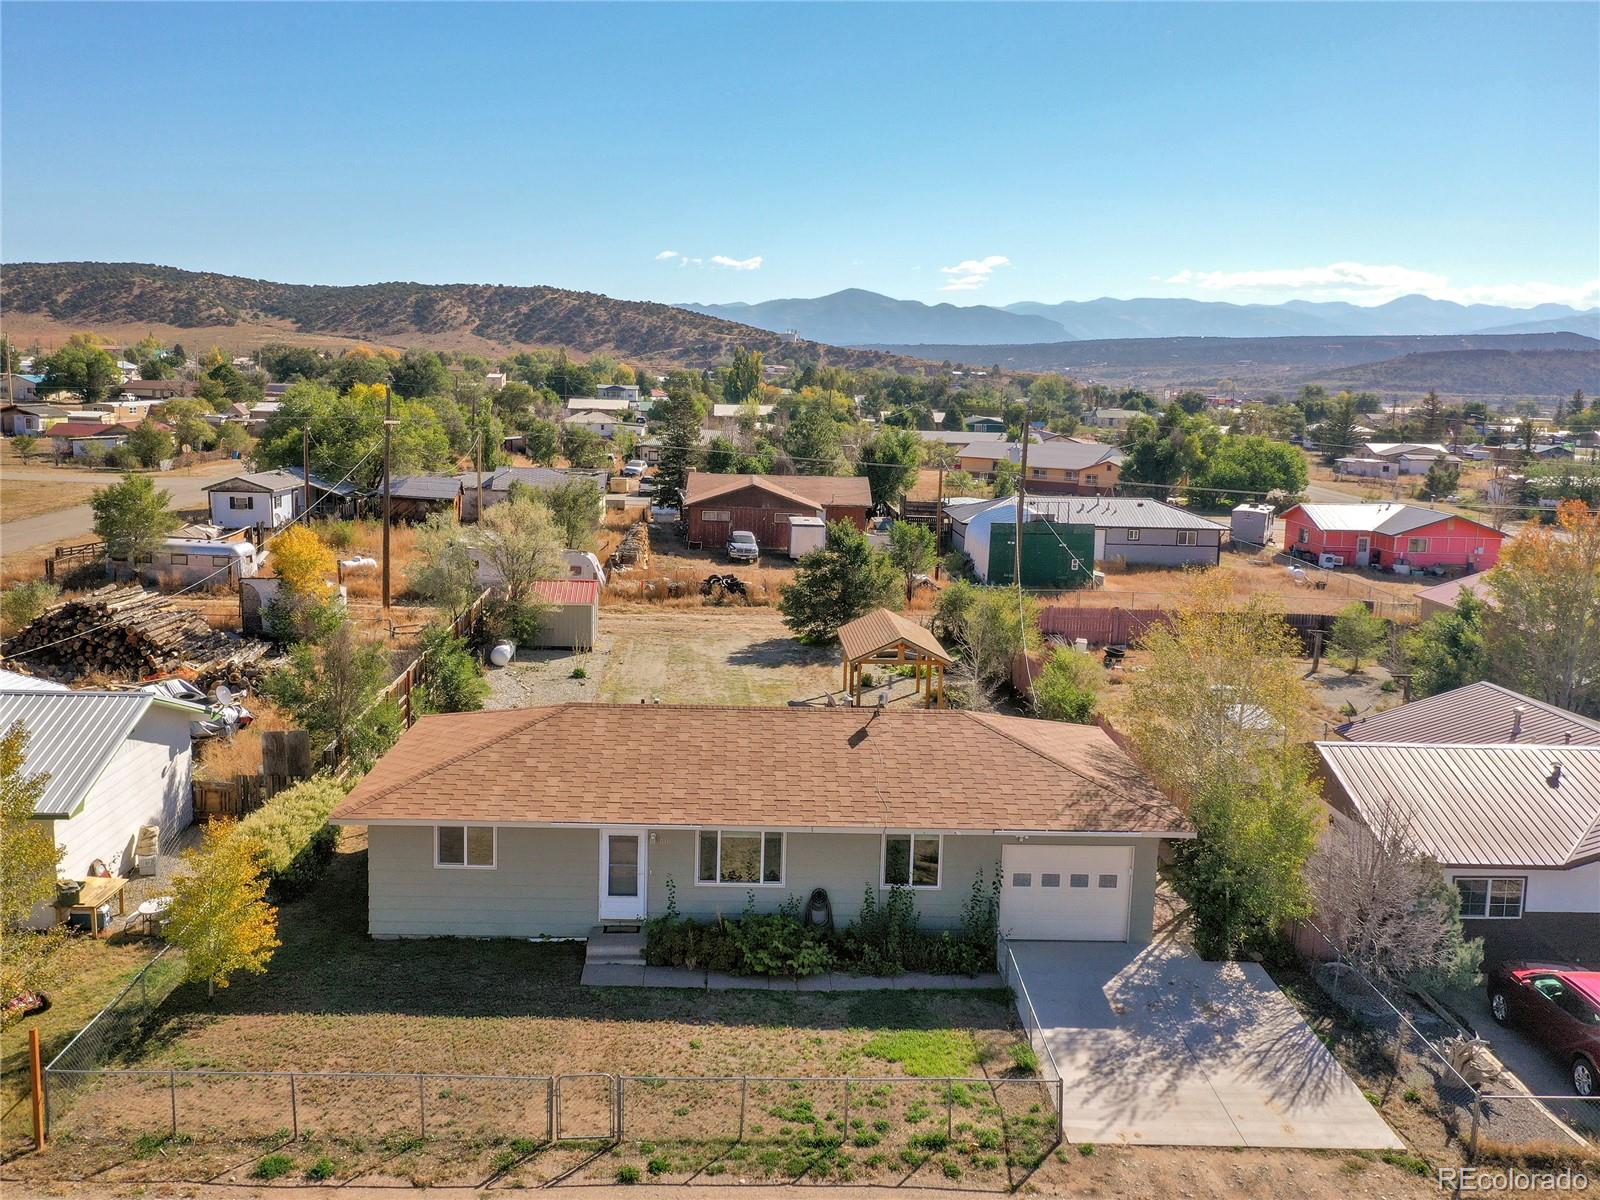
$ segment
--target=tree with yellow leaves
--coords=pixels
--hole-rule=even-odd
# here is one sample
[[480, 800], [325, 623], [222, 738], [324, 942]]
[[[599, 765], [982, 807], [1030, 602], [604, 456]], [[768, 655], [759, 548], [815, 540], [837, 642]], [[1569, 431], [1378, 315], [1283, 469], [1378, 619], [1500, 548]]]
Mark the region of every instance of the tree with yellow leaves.
[[327, 579], [335, 570], [334, 554], [314, 531], [304, 525], [294, 525], [273, 539], [270, 545], [270, 563], [282, 586], [302, 595], [319, 595], [326, 591]]
[[265, 900], [268, 883], [262, 868], [259, 846], [239, 833], [232, 822], [218, 821], [208, 824], [200, 846], [184, 854], [184, 868], [174, 880], [166, 930], [167, 940], [185, 950], [188, 979], [206, 981], [209, 997], [229, 985], [231, 975], [239, 971], [262, 974], [278, 945], [276, 909]]

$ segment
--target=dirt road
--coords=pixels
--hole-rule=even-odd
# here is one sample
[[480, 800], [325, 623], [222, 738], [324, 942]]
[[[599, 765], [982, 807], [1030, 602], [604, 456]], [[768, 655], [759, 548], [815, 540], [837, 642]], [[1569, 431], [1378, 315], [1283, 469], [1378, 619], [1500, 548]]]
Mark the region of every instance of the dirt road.
[[[92, 529], [93, 513], [86, 503], [10, 522], [0, 512], [0, 554], [10, 554], [79, 536], [87, 539]], [[206, 485], [244, 470], [238, 461], [225, 460], [206, 464], [188, 473], [154, 474], [158, 486], [171, 493], [173, 509], [204, 507]], [[91, 484], [102, 487], [117, 480], [115, 474], [63, 468], [7, 466], [4, 471], [7, 482], [24, 482], [41, 487]]]

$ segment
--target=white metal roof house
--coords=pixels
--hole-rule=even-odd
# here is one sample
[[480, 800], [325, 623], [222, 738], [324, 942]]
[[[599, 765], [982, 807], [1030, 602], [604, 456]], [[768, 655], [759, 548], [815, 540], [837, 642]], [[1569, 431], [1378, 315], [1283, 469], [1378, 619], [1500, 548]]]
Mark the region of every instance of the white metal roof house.
[[1375, 828], [1387, 812], [1404, 822], [1415, 850], [1434, 859], [1462, 894], [1462, 916], [1470, 935], [1485, 938], [1487, 959], [1554, 958], [1600, 965], [1600, 746], [1581, 745], [1318, 742], [1326, 799], [1338, 821], [1357, 821]]
[[146, 692], [78, 691], [12, 687], [9, 680], [0, 680], [0, 730], [21, 722], [30, 733], [23, 767], [28, 774], [48, 774], [48, 782], [35, 807], [34, 818], [51, 822], [56, 843], [65, 852], [58, 871], [66, 878], [86, 878], [97, 859], [114, 875], [127, 864], [140, 827], [158, 824], [163, 848], [170, 848], [192, 820], [192, 759], [191, 722], [205, 714], [202, 707]]
[[[1095, 562], [1216, 566], [1225, 527], [1154, 499], [1093, 496], [1029, 496], [1025, 500], [1024, 518], [1028, 521], [1048, 520], [1063, 525], [1092, 525], [1095, 529]], [[946, 505], [952, 524], [952, 546], [970, 556], [980, 581], [988, 578], [991, 531], [994, 524], [1014, 525], [1017, 500], [1013, 497]]]
[[203, 489], [209, 496], [210, 522], [226, 529], [252, 528], [260, 526], [275, 530], [292, 520], [302, 508], [304, 486], [301, 479], [285, 471], [276, 470], [241, 474], [208, 485]]

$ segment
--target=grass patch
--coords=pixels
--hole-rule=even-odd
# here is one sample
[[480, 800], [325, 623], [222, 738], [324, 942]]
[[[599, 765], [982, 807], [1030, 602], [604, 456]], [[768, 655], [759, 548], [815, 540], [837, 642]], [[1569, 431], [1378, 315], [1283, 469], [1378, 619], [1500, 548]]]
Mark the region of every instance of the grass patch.
[[317, 1159], [306, 1171], [306, 1178], [315, 1181], [324, 1181], [333, 1177], [336, 1171], [335, 1163], [329, 1158], [324, 1156]]
[[293, 1159], [288, 1154], [274, 1153], [263, 1157], [256, 1165], [251, 1174], [253, 1178], [264, 1180], [273, 1180], [287, 1175], [293, 1168]]
[[957, 1077], [967, 1075], [979, 1065], [979, 1053], [971, 1035], [967, 1030], [950, 1029], [912, 1030], [903, 1029], [878, 1032], [861, 1050], [865, 1055], [899, 1065], [907, 1075], [918, 1077]]
[[1039, 1059], [1037, 1053], [1030, 1044], [1022, 1042], [1012, 1043], [1008, 1048], [1008, 1053], [1016, 1070], [1029, 1074], [1037, 1074], [1039, 1067]]
[[642, 1173], [636, 1165], [630, 1164], [624, 1164], [618, 1168], [615, 1174], [615, 1180], [618, 1184], [629, 1185], [638, 1184], [642, 1178]]
[[1389, 1150], [1381, 1152], [1380, 1159], [1386, 1164], [1397, 1167], [1420, 1177], [1425, 1177], [1431, 1174], [1432, 1168], [1426, 1160], [1408, 1152]]

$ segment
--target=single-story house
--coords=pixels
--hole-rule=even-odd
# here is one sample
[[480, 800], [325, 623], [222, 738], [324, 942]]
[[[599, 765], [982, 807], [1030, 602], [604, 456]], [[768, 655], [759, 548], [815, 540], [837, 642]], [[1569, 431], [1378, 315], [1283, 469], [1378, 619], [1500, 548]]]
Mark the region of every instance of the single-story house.
[[988, 432], [967, 430], [955, 431], [937, 429], [916, 431], [919, 438], [926, 442], [942, 443], [958, 447], [979, 444], [1003, 443], [1007, 441], [1004, 431], [996, 432]]
[[[1149, 564], [1169, 566], [1216, 566], [1226, 528], [1180, 508], [1154, 499], [1119, 497], [1042, 497], [1029, 494], [1024, 501], [1024, 518], [1026, 522], [1048, 521], [1060, 526], [1093, 526], [1093, 564]], [[988, 580], [993, 526], [1016, 526], [1016, 498], [1004, 498], [947, 504], [952, 547], [968, 554], [980, 580]]]
[[92, 451], [107, 451], [126, 444], [131, 431], [122, 425], [106, 422], [68, 420], [52, 424], [48, 431], [56, 453], [80, 458]]
[[[520, 483], [537, 491], [551, 490], [575, 479], [593, 481], [602, 495], [601, 507], [603, 512], [603, 496], [608, 488], [611, 472], [601, 469], [530, 467], [505, 467], [483, 474], [483, 506], [487, 508], [507, 499], [513, 483]], [[477, 476], [476, 472], [467, 472], [456, 476], [462, 486], [462, 521], [472, 522], [478, 519], [478, 499]]]
[[989, 433], [1005, 433], [1007, 428], [1004, 419], [994, 416], [980, 416], [965, 417], [963, 424], [967, 431]]
[[[1028, 446], [1026, 488], [1031, 493], [1074, 495], [1111, 495], [1116, 488], [1124, 455], [1117, 448], [1101, 444], [1058, 440]], [[958, 449], [958, 467], [984, 479], [994, 479], [997, 462], [1006, 461], [1020, 465], [1022, 456], [1020, 443], [970, 443]]]
[[273, 470], [241, 474], [207, 485], [203, 490], [208, 494], [210, 522], [224, 529], [256, 528], [277, 529], [294, 519], [304, 508], [304, 483], [298, 475], [284, 470]]
[[1340, 561], [1331, 564], [1422, 570], [1431, 567], [1461, 567], [1484, 571], [1496, 564], [1505, 534], [1481, 523], [1456, 515], [1405, 503], [1296, 504], [1284, 514], [1286, 549], [1294, 556], [1318, 562], [1327, 554]]
[[1461, 893], [1461, 913], [1468, 936], [1484, 937], [1489, 962], [1513, 958], [1555, 959], [1600, 964], [1600, 746], [1509, 744], [1437, 744], [1318, 742], [1326, 800], [1337, 821], [1359, 821], [1371, 827], [1402, 821], [1415, 850], [1435, 860]]
[[1347, 741], [1428, 744], [1469, 744], [1600, 745], [1600, 722], [1487, 681], [1479, 681], [1339, 725], [1335, 731]]
[[586, 411], [571, 414], [561, 420], [563, 426], [588, 429], [604, 439], [609, 440], [613, 438], [618, 430], [638, 430], [643, 428], [642, 424], [634, 420], [631, 413], [624, 412]]
[[1400, 475], [1412, 475], [1425, 474], [1434, 461], [1442, 458], [1448, 461], [1460, 461], [1452, 457], [1444, 445], [1436, 443], [1386, 443], [1369, 441], [1362, 444], [1357, 459], [1376, 459], [1393, 463]]
[[[740, 427], [740, 420], [745, 407], [738, 404], [719, 404], [712, 405], [704, 427], [715, 432], [727, 434], [738, 432]], [[772, 414], [775, 410], [775, 404], [757, 404], [756, 409], [756, 417], [758, 425], [763, 425], [770, 420]]]
[[[50, 822], [55, 844], [65, 852], [57, 872], [64, 878], [85, 879], [98, 859], [114, 875], [131, 865], [131, 851], [142, 826], [159, 825], [162, 849], [171, 849], [192, 819], [192, 757], [191, 722], [204, 717], [203, 707], [144, 691], [78, 691], [37, 686], [14, 688], [0, 687], [0, 730], [21, 722], [30, 732], [22, 769], [28, 774], [48, 774], [48, 781], [34, 808], [34, 818]], [[34, 918], [48, 920], [52, 914], [47, 909]]]
[[[311, 504], [317, 519], [352, 519], [356, 514], [358, 501], [362, 491], [349, 480], [330, 482], [312, 473], [310, 478], [311, 490]], [[283, 470], [298, 481], [303, 481], [305, 477], [301, 467], [289, 466]], [[300, 501], [304, 505], [304, 494]]]
[[0, 391], [7, 403], [27, 403], [35, 401], [38, 397], [40, 385], [45, 377], [38, 375], [12, 373], [1, 382]]
[[690, 546], [724, 546], [731, 531], [752, 532], [763, 550], [786, 552], [789, 545], [789, 516], [820, 517], [827, 521], [846, 520], [864, 530], [872, 505], [870, 486], [865, 476], [729, 475], [690, 471], [683, 504]]
[[1375, 457], [1355, 456], [1339, 457], [1335, 462], [1335, 476], [1340, 477], [1356, 477], [1390, 479], [1398, 479], [1400, 472], [1400, 465], [1398, 461]]
[[164, 404], [164, 400], [119, 395], [104, 401], [87, 405], [88, 410], [104, 414], [106, 420], [125, 424], [132, 428], [148, 418], [154, 418]]
[[473, 483], [465, 486], [460, 476], [407, 475], [393, 478], [390, 482], [390, 502], [393, 519], [400, 521], [422, 521], [435, 512], [450, 512], [460, 519], [464, 486], [476, 487], [476, 475], [472, 476]]
[[[602, 923], [637, 923], [666, 911], [670, 894], [685, 917], [739, 912], [749, 902], [768, 912], [824, 889], [840, 926], [856, 917], [865, 889], [911, 888], [925, 928], [954, 927], [976, 881], [1000, 874], [999, 927], [1015, 939], [1141, 942], [1152, 937], [1158, 856], [1163, 840], [1193, 836], [1185, 818], [1099, 727], [951, 710], [740, 708], [575, 703], [557, 706], [422, 717], [334, 810], [333, 822], [368, 829], [369, 933], [378, 938], [439, 936], [584, 937]], [[627, 787], [612, 787], [592, 769], [596, 746], [672, 747], [672, 753], [639, 753], [630, 762]]]
[[621, 414], [628, 412], [631, 406], [626, 399], [616, 398], [578, 397], [568, 399], [564, 407], [568, 414], [588, 412], [605, 412]]
[[1092, 427], [1117, 430], [1125, 429], [1133, 419], [1144, 414], [1140, 411], [1114, 407], [1094, 408], [1085, 415], [1084, 422]]
[[45, 434], [53, 425], [67, 420], [66, 412], [56, 406], [38, 403], [21, 402], [0, 405], [0, 433], [10, 436], [39, 436]]
[[1459, 577], [1418, 591], [1415, 595], [1419, 605], [1419, 619], [1425, 620], [1439, 613], [1456, 609], [1463, 595], [1471, 595], [1487, 603], [1491, 602], [1492, 594], [1487, 585], [1487, 573], [1477, 573]]

